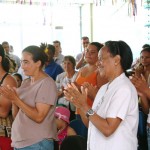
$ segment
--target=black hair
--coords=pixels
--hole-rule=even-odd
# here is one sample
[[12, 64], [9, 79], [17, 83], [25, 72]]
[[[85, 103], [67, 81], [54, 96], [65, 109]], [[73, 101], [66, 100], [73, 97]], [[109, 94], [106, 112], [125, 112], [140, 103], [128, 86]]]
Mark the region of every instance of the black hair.
[[5, 44], [9, 45], [10, 44], [6, 41], [4, 41], [3, 43], [2, 41], [2, 46]]
[[65, 60], [69, 60], [73, 65], [73, 68], [75, 68], [76, 64], [75, 58], [73, 56], [67, 55], [68, 56], [64, 56], [63, 63]]
[[150, 54], [150, 47], [147, 47], [143, 49], [140, 53], [141, 54], [143, 52], [149, 52]]
[[17, 76], [22, 82], [23, 79], [21, 74], [17, 73], [13, 73], [12, 76]]
[[48, 50], [50, 50], [54, 56], [55, 53], [55, 47], [53, 45], [49, 44], [47, 46]]
[[150, 48], [150, 45], [148, 44], [144, 44], [142, 47], [143, 49], [146, 48]]
[[[51, 51], [54, 56], [55, 52], [55, 47], [53, 45], [45, 43], [41, 43], [40, 47], [44, 52], [46, 50], [46, 48], [50, 51]], [[45, 52], [47, 54], [49, 52]]]
[[56, 40], [54, 41], [52, 42], [54, 43], [58, 43], [61, 47], [61, 42], [57, 40]]
[[126, 74], [126, 70], [130, 69], [133, 61], [133, 55], [131, 49], [129, 45], [123, 41], [108, 41], [105, 43], [105, 47], [106, 45], [109, 49], [109, 53], [110, 52], [112, 56], [120, 55], [121, 59], [121, 64], [122, 68]]
[[5, 56], [5, 52], [1, 44], [0, 45], [0, 55], [2, 58], [2, 63], [1, 61], [2, 67], [6, 72], [9, 72], [10, 66], [9, 59]]
[[67, 136], [62, 142], [61, 147], [60, 145], [60, 150], [71, 150], [69, 149], [74, 150], [86, 150], [87, 148], [87, 142], [86, 138], [82, 137], [84, 136], [76, 135], [70, 135], [72, 136]]
[[104, 45], [98, 42], [92, 42], [88, 45], [93, 45], [97, 47], [98, 53], [99, 51]]
[[32, 45], [27, 47], [21, 52], [24, 53], [22, 52], [27, 52], [33, 55], [32, 56], [34, 62], [41, 61], [41, 67], [43, 67], [45, 63], [46, 61], [47, 63], [48, 57], [44, 51], [45, 50], [37, 46], [33, 45]]

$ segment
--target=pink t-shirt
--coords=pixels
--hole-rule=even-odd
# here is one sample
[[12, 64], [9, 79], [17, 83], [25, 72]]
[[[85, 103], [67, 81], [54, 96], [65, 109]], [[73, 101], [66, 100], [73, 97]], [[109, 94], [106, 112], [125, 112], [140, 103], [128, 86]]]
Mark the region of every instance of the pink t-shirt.
[[47, 77], [40, 80], [39, 80], [32, 84], [30, 79], [26, 79], [21, 86], [17, 91], [21, 100], [28, 105], [32, 107], [35, 107], [36, 103], [44, 103], [49, 105], [53, 105], [55, 107], [51, 107], [51, 108], [45, 119], [44, 119], [42, 123], [37, 123], [31, 119], [20, 109], [13, 123], [12, 128], [12, 146], [16, 148], [22, 148], [31, 145], [48, 138], [56, 138], [56, 133], [57, 131], [54, 116], [54, 112], [56, 104], [57, 96], [57, 91], [55, 83], [52, 79], [51, 77]]

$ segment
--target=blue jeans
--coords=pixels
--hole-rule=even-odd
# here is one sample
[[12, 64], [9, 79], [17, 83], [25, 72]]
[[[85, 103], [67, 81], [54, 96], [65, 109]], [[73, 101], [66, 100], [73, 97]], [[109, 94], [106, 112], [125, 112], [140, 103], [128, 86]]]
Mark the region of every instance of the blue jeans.
[[49, 140], [45, 139], [41, 141], [30, 146], [29, 146], [22, 148], [14, 148], [14, 150], [54, 150], [54, 144], [53, 140]]
[[150, 150], [150, 129], [147, 125], [147, 138], [148, 146], [148, 150]]

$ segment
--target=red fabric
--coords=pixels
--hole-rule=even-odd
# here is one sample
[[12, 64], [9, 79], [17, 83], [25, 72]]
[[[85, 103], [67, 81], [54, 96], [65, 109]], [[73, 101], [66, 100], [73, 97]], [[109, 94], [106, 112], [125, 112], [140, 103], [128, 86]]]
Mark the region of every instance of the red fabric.
[[0, 150], [13, 150], [13, 148], [11, 146], [11, 139], [7, 137], [0, 137]]

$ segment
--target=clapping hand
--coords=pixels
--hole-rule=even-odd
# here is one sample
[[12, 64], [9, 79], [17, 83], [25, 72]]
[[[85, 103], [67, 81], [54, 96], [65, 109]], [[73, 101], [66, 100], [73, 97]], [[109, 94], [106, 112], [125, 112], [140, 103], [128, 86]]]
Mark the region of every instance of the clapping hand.
[[67, 84], [67, 87], [65, 87], [64, 94], [66, 99], [73, 103], [76, 107], [81, 109], [82, 108], [86, 106], [87, 106], [87, 89], [85, 89], [82, 85], [81, 88], [81, 93], [79, 90], [75, 84], [76, 83], [70, 83], [72, 84]]
[[148, 89], [149, 88], [147, 83], [146, 80], [142, 74], [141, 75], [140, 77], [139, 77], [135, 75], [130, 78], [132, 79], [130, 79], [132, 83], [133, 83], [137, 90], [139, 94], [139, 95], [145, 92], [147, 88]]
[[93, 85], [87, 82], [84, 82], [83, 85], [84, 88], [87, 89], [87, 94], [90, 98], [94, 100], [95, 97], [98, 91], [98, 87], [97, 86], [93, 86]]
[[13, 103], [18, 100], [19, 97], [18, 96], [16, 92], [16, 88], [12, 87], [8, 86], [10, 85], [5, 86], [1, 85], [3, 86], [0, 86], [0, 94], [13, 102]]

